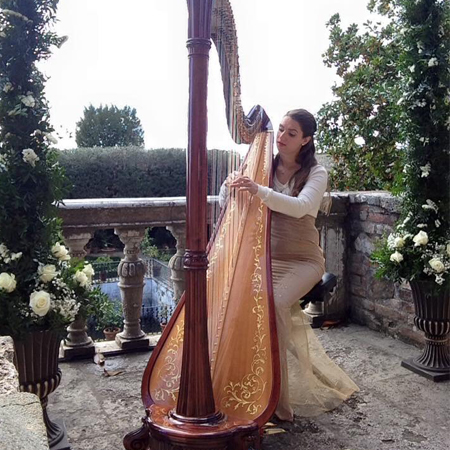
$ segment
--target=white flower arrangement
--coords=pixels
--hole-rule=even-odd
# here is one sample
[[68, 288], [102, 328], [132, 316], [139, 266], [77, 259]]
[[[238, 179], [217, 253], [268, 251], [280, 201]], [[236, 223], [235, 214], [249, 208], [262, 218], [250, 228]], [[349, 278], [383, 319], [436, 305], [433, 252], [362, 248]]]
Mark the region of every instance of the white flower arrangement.
[[[54, 323], [60, 323], [63, 327], [72, 322], [80, 311], [87, 311], [91, 306], [91, 296], [94, 292], [92, 286], [92, 280], [95, 273], [91, 264], [75, 261], [68, 263], [67, 258], [71, 258], [64, 245], [57, 243], [52, 246], [53, 259], [52, 264], [39, 264], [34, 277], [35, 283], [34, 288], [29, 296], [28, 306], [14, 300], [12, 304], [17, 306], [17, 316], [25, 326], [41, 326], [47, 319]], [[16, 289], [19, 280], [14, 272], [20, 268], [19, 261], [21, 255], [10, 251], [5, 244], [0, 243], [0, 297], [5, 294], [5, 299], [11, 298]]]

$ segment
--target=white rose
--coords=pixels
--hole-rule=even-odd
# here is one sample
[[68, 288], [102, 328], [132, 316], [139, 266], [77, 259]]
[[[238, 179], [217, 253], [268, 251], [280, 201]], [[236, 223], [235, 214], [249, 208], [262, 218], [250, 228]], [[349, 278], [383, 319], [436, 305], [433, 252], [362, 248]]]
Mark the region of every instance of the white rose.
[[15, 280], [15, 275], [13, 274], [9, 274], [5, 272], [4, 272], [0, 274], [0, 289], [4, 289], [6, 292], [10, 293], [14, 291], [16, 287], [17, 284]]
[[95, 272], [91, 264], [86, 264], [82, 271], [82, 272], [86, 274], [89, 279], [93, 279], [92, 278], [95, 273]]
[[363, 137], [359, 136], [358, 136], [356, 137], [355, 137], [354, 141], [357, 145], [361, 146], [365, 145], [365, 141]]
[[44, 265], [39, 267], [38, 272], [40, 276], [40, 280], [46, 283], [50, 281], [57, 276], [57, 272], [56, 267], [55, 265]]
[[393, 262], [400, 263], [404, 259], [402, 254], [397, 251], [392, 254], [391, 253], [390, 260]]
[[32, 149], [24, 149], [22, 152], [23, 156], [23, 160], [27, 163], [28, 163], [33, 167], [35, 167], [36, 163], [40, 159]]
[[434, 58], [430, 58], [430, 60], [428, 62], [428, 67], [430, 67], [437, 66], [439, 63], [436, 57], [432, 57]]
[[7, 82], [7, 84], [6, 82], [3, 88], [3, 91], [6, 93], [13, 89], [13, 86], [11, 82]]
[[33, 108], [35, 105], [35, 101], [34, 97], [30, 94], [27, 95], [22, 97], [21, 101], [25, 106]]
[[7, 247], [3, 244], [0, 244], [0, 254], [2, 257], [6, 257], [8, 255], [9, 251]]
[[422, 231], [421, 231], [413, 237], [413, 240], [415, 244], [415, 246], [423, 246], [427, 244], [428, 242], [428, 236], [426, 232]]
[[442, 261], [438, 258], [434, 258], [429, 261], [429, 264], [433, 270], [437, 273], [440, 273], [444, 271], [445, 269], [445, 267]]
[[50, 308], [50, 294], [45, 291], [34, 291], [30, 296], [30, 306], [35, 314], [42, 317], [46, 315]]
[[404, 247], [405, 241], [406, 240], [402, 237], [396, 237], [394, 240], [394, 247], [396, 248], [400, 248]]
[[57, 144], [58, 142], [58, 140], [50, 133], [45, 133], [45, 135], [48, 140], [51, 144]]
[[17, 259], [20, 259], [21, 258], [23, 253], [21, 252], [17, 252], [19, 253], [12, 253], [11, 256], [11, 260], [13, 261]]
[[56, 243], [52, 248], [51, 250], [53, 255], [57, 258], [62, 261], [66, 261], [70, 260], [70, 256], [68, 251], [65, 246], [60, 244], [61, 243]]
[[447, 254], [450, 256], [450, 243], [448, 243], [446, 249]]
[[420, 167], [421, 172], [421, 177], [428, 177], [430, 173], [431, 168], [431, 164], [429, 163], [425, 164], [427, 165], [421, 166]]
[[82, 287], [85, 287], [89, 285], [89, 279], [87, 275], [82, 271], [78, 271], [73, 275], [73, 279]]

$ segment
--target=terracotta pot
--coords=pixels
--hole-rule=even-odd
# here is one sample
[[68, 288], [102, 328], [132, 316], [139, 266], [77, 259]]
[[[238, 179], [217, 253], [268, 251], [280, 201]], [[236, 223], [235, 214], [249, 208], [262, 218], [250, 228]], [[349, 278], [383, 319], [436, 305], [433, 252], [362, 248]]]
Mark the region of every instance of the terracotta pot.
[[103, 330], [104, 335], [106, 340], [109, 341], [115, 340], [116, 335], [120, 332], [120, 328], [116, 327], [108, 327]]
[[60, 343], [62, 338], [59, 333], [52, 331], [41, 331], [26, 334], [22, 340], [14, 339], [15, 352], [14, 360], [19, 376], [20, 390], [23, 392], [28, 392], [36, 394], [40, 398], [43, 410], [43, 414], [44, 422], [46, 426], [48, 439], [50, 448], [68, 448], [66, 432], [61, 420], [54, 422], [50, 420], [47, 413], [48, 395], [54, 391], [59, 385], [61, 378], [61, 371], [58, 366], [58, 359]]
[[450, 285], [438, 291], [438, 286], [435, 282], [421, 281], [411, 281], [410, 283], [415, 307], [415, 312], [414, 323], [417, 328], [425, 333], [425, 348], [420, 356], [402, 362], [402, 366], [434, 381], [450, 380], [450, 349], [449, 345], [450, 323]]

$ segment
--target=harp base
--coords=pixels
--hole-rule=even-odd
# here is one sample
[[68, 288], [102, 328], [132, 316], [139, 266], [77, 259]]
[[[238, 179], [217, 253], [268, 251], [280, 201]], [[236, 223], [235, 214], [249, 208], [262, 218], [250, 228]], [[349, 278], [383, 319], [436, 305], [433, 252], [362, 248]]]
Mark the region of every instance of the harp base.
[[190, 418], [189, 422], [174, 419], [170, 408], [153, 404], [147, 411], [147, 417], [143, 419], [144, 426], [139, 431], [139, 441], [146, 444], [141, 447], [124, 447], [128, 449], [138, 448], [144, 450], [247, 450], [261, 450], [261, 440], [259, 427], [254, 421], [238, 419], [218, 414], [210, 418], [215, 421], [195, 423], [195, 418]]

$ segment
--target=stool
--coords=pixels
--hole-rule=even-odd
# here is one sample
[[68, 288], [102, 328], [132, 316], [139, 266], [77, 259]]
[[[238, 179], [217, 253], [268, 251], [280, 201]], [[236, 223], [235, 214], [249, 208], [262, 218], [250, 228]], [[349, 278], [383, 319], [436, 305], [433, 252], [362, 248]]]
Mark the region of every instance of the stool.
[[309, 304], [314, 305], [319, 302], [321, 307], [313, 308], [310, 305], [309, 311], [304, 311], [310, 316], [312, 320], [311, 326], [314, 328], [322, 325], [324, 313], [322, 308], [323, 304], [331, 294], [337, 283], [337, 278], [334, 274], [325, 272], [320, 282], [315, 285], [300, 301], [300, 306], [304, 309]]

